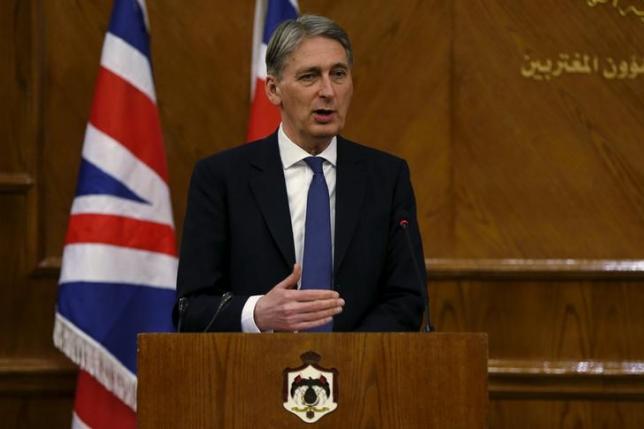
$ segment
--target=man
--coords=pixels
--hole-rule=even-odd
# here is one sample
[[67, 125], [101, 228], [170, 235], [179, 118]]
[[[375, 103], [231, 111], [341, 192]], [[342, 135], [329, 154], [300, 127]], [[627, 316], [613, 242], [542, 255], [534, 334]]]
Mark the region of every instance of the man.
[[[197, 162], [191, 182], [180, 257], [177, 291], [180, 305], [175, 308], [175, 323], [180, 319], [183, 330], [245, 331], [418, 331], [424, 306], [423, 291], [426, 277], [419, 279], [415, 269], [424, 272], [422, 248], [415, 215], [415, 203], [407, 165], [402, 159], [347, 141], [338, 135], [344, 126], [353, 90], [351, 71], [352, 51], [348, 36], [338, 25], [326, 18], [315, 16], [303, 16], [279, 25], [271, 39], [266, 54], [267, 74], [265, 90], [270, 101], [280, 109], [282, 123], [276, 133], [264, 139], [223, 152]], [[408, 219], [412, 250], [408, 245], [400, 221]], [[414, 267], [412, 251], [419, 266]]]

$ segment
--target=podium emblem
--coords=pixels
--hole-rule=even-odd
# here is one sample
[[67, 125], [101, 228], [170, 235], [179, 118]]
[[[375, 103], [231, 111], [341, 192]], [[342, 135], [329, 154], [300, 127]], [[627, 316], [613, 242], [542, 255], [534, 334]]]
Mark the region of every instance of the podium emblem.
[[334, 369], [325, 369], [318, 365], [321, 356], [311, 350], [301, 355], [303, 365], [294, 369], [288, 368], [284, 370], [284, 400], [283, 405], [286, 410], [296, 415], [306, 423], [314, 423], [337, 408], [338, 392], [337, 381], [338, 371]]

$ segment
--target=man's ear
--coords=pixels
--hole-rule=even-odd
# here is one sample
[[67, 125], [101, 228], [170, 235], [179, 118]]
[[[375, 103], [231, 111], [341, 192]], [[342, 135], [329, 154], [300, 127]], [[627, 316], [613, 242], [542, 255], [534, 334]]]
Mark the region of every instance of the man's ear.
[[273, 76], [267, 75], [265, 83], [265, 90], [267, 97], [272, 104], [279, 107], [281, 104], [281, 100], [280, 89], [277, 83], [277, 79]]

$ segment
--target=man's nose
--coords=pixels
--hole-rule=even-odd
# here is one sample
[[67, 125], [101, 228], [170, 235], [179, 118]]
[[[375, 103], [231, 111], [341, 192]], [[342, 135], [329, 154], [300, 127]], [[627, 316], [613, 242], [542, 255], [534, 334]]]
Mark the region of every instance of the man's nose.
[[320, 80], [319, 96], [325, 98], [332, 98], [335, 94], [335, 93], [332, 82], [329, 76], [323, 76]]

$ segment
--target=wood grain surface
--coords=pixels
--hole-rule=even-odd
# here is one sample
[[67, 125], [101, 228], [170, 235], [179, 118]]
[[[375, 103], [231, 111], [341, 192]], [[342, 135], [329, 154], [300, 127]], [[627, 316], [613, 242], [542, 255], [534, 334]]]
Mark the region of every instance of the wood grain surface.
[[519, 74], [526, 55], [556, 59], [559, 53], [584, 53], [618, 59], [630, 59], [632, 55], [644, 56], [640, 41], [644, 35], [644, 26], [639, 22], [625, 19], [607, 8], [590, 8], [585, 1], [564, 2], [549, 0], [537, 2], [509, 0], [483, 1], [454, 1], [453, 95], [452, 166], [455, 170], [452, 196], [455, 200], [454, 251], [450, 257], [481, 258], [641, 258], [644, 240], [644, 155], [642, 148], [644, 76], [631, 80], [608, 80], [596, 75], [564, 75], [549, 81], [527, 80]]
[[281, 334], [263, 335], [223, 334], [152, 334], [139, 336], [139, 353], [138, 428], [180, 427], [189, 428], [247, 428], [258, 423], [267, 428], [295, 428], [310, 426], [283, 408], [283, 370], [302, 366], [300, 355], [311, 350], [321, 355], [320, 366], [338, 369], [338, 408], [315, 423], [315, 427], [326, 428], [350, 427], [391, 428], [484, 428], [487, 422], [486, 343], [485, 335], [477, 334], [337, 334]]

